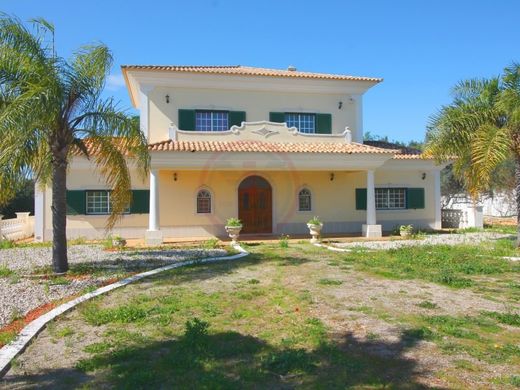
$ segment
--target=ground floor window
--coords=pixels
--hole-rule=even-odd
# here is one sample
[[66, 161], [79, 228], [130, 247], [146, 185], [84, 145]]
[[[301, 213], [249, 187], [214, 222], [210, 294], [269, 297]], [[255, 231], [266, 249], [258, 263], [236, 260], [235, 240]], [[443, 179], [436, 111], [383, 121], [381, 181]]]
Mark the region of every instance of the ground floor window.
[[110, 214], [111, 210], [110, 203], [110, 192], [105, 190], [95, 190], [90, 191], [86, 191], [86, 213], [88, 214], [101, 215]]
[[308, 189], [304, 188], [299, 192], [298, 197], [299, 211], [311, 211], [311, 193]]
[[376, 209], [406, 209], [406, 188], [376, 188], [375, 191]]
[[[95, 215], [107, 215], [112, 212], [111, 199], [111, 191], [107, 190], [88, 190], [84, 193], [86, 193], [86, 209], [85, 207], [86, 214]], [[124, 214], [130, 214], [130, 206], [123, 211]]]
[[197, 213], [200, 214], [204, 214], [211, 213], [211, 195], [209, 191], [205, 190], [200, 190], [197, 195]]

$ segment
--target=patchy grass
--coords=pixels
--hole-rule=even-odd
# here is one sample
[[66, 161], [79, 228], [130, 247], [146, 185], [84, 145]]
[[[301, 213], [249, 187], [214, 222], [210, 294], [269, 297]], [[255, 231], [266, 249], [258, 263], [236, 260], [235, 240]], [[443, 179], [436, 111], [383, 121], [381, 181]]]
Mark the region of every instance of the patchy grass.
[[427, 309], [436, 309], [439, 307], [436, 303], [429, 301], [423, 301], [416, 305], [419, 307]]
[[[308, 291], [297, 291], [287, 287], [280, 276], [293, 264], [303, 263], [306, 256], [299, 247], [287, 257], [281, 254], [291, 248], [276, 248], [265, 248], [274, 255], [269, 261], [280, 271], [260, 283], [259, 279], [250, 278], [234, 285], [219, 284], [217, 290], [204, 291], [196, 280], [210, 268], [202, 265], [174, 270], [156, 280], [153, 294], [148, 291], [129, 296], [123, 302], [99, 299], [82, 306], [81, 313], [85, 321], [95, 327], [108, 326], [110, 330], [97, 342], [89, 345], [83, 350], [91, 356], [78, 361], [76, 368], [89, 374], [100, 373], [113, 387], [161, 386], [226, 388], [298, 386], [320, 383], [324, 387], [334, 387], [339, 384], [384, 387], [388, 385], [405, 384], [401, 379], [410, 369], [407, 359], [371, 356], [363, 352], [363, 342], [352, 338], [338, 344], [332, 341], [329, 329], [321, 319], [309, 314], [313, 304]], [[134, 324], [141, 337], [130, 337], [117, 341], [113, 332], [123, 332]], [[218, 273], [227, 270], [229, 265], [213, 265], [212, 269]], [[261, 255], [253, 255], [249, 261], [252, 266], [263, 260]], [[366, 341], [371, 344], [382, 342], [375, 336]]]
[[17, 332], [13, 330], [14, 331], [10, 331], [0, 332], [0, 344], [1, 346], [5, 345], [9, 343], [15, 339], [17, 335]]
[[89, 324], [98, 326], [103, 324], [114, 323], [121, 323], [125, 324], [135, 322], [143, 319], [148, 315], [148, 311], [141, 307], [138, 303], [120, 306], [116, 308], [101, 309], [95, 302], [90, 302], [83, 308], [83, 312], [85, 319]]
[[0, 265], [0, 278], [5, 277], [9, 277], [13, 275], [14, 273], [14, 271], [10, 269], [5, 265]]
[[509, 312], [508, 313], [492, 312], [484, 312], [483, 314], [492, 318], [496, 319], [499, 323], [513, 326], [520, 327], [520, 314], [513, 313]]
[[384, 250], [370, 252], [366, 251], [354, 251], [344, 256], [343, 261], [350, 264], [354, 265], [356, 269], [376, 274], [384, 277], [398, 279], [420, 279], [456, 288], [467, 288], [477, 285], [475, 277], [479, 276], [498, 275], [509, 273], [516, 273], [520, 271], [520, 264], [497, 257], [505, 255], [516, 249], [512, 248], [509, 240], [498, 240], [495, 244], [478, 246], [464, 245], [452, 246], [444, 245], [413, 247], [406, 247], [384, 251]]
[[320, 285], [331, 286], [337, 286], [342, 284], [343, 283], [341, 280], [337, 280], [325, 278], [323, 278], [318, 281], [318, 282]]
[[[68, 317], [66, 325], [76, 333], [64, 338], [78, 342], [79, 357], [74, 357], [70, 371], [87, 375], [93, 388], [326, 388], [359, 388], [492, 387], [498, 380], [506, 386], [515, 386], [513, 377], [490, 378], [484, 375], [499, 365], [503, 373], [520, 364], [516, 317], [496, 310], [467, 315], [464, 308], [456, 308], [449, 298], [444, 301], [428, 293], [441, 290], [448, 296], [462, 294], [470, 300], [477, 293], [457, 290], [461, 288], [477, 289], [500, 281], [502, 289], [516, 289], [517, 282], [516, 267], [493, 256], [462, 256], [465, 247], [429, 247], [422, 252], [415, 249], [378, 252], [335, 253], [303, 243], [293, 243], [285, 248], [275, 241], [270, 244], [249, 244], [251, 255], [240, 261], [215, 264], [198, 264], [165, 272], [86, 303]], [[470, 281], [469, 285], [459, 286], [439, 279], [439, 267], [452, 277]], [[440, 370], [422, 377], [421, 354], [431, 371], [437, 369], [433, 361], [441, 360]], [[58, 389], [64, 371], [47, 371]], [[403, 283], [394, 279], [409, 279], [410, 290], [401, 290]], [[449, 372], [464, 373], [465, 382]], [[377, 291], [394, 291], [386, 296], [376, 295]]]

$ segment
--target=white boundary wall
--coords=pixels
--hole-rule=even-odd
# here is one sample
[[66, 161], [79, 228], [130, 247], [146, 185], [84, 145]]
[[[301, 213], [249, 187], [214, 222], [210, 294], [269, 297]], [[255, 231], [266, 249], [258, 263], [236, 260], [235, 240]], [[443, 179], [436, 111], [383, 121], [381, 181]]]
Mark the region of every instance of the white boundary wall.
[[3, 220], [0, 214], [0, 241], [4, 240], [10, 240], [12, 241], [24, 239], [34, 236], [34, 216], [30, 216], [28, 212], [18, 212], [16, 218]]

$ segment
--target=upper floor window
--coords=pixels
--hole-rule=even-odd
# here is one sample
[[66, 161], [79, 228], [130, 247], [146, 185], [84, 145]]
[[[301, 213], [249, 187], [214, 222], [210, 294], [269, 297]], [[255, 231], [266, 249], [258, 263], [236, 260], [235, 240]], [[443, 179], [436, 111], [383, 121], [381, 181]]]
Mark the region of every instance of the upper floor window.
[[299, 191], [298, 198], [299, 211], [311, 211], [311, 192], [307, 189], [305, 188]]
[[200, 214], [204, 214], [211, 213], [211, 195], [209, 191], [207, 190], [200, 190], [197, 194], [197, 213]]
[[375, 188], [376, 205], [376, 209], [406, 209], [406, 188]]
[[316, 133], [316, 115], [307, 113], [285, 113], [285, 121], [288, 127], [296, 127], [300, 133]]
[[229, 117], [228, 112], [224, 111], [196, 111], [195, 116], [195, 130], [200, 131], [225, 131], [229, 129]]

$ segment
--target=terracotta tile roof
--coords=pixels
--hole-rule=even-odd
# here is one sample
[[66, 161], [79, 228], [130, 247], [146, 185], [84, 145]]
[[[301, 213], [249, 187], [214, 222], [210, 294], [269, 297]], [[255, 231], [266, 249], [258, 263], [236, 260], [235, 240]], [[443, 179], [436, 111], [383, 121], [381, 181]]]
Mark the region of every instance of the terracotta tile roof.
[[252, 67], [239, 65], [225, 66], [186, 66], [138, 65], [124, 65], [120, 67], [124, 70], [149, 70], [166, 71], [215, 74], [238, 75], [263, 76], [272, 77], [286, 77], [301, 78], [318, 79], [343, 80], [377, 82], [382, 82], [382, 78], [367, 77], [319, 73], [305, 72], [294, 70], [287, 70]]
[[383, 141], [364, 141], [364, 145], [368, 145], [374, 147], [392, 150], [397, 150], [396, 155], [392, 158], [397, 159], [405, 160], [414, 159], [427, 159], [423, 155], [421, 150], [414, 148], [405, 147], [401, 145], [394, 143]]
[[169, 140], [149, 145], [149, 150], [153, 152], [169, 151], [172, 152], [243, 152], [296, 153], [325, 153], [348, 154], [394, 154], [398, 150], [386, 149], [355, 143], [348, 144], [344, 143], [278, 143], [247, 140], [239, 141], [177, 141]]

